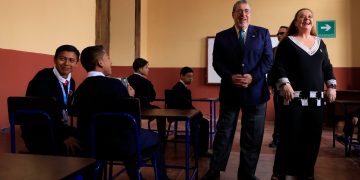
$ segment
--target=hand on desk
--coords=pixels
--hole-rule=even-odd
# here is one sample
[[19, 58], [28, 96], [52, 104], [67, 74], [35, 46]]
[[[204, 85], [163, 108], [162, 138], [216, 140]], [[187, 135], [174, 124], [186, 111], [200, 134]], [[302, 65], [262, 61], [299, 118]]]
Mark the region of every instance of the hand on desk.
[[75, 155], [76, 150], [82, 150], [82, 149], [78, 140], [75, 138], [71, 136], [69, 137], [68, 138], [64, 140], [64, 143], [67, 149], [67, 154], [70, 155]]

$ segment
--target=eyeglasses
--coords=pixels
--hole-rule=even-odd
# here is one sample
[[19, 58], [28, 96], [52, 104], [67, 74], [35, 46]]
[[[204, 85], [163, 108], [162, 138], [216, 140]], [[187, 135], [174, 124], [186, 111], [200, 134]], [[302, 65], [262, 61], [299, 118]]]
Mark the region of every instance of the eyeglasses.
[[282, 35], [286, 34], [284, 33], [286, 32], [279, 32], [278, 31], [277, 36]]
[[238, 9], [234, 11], [234, 13], [241, 14], [250, 14], [250, 9]]
[[68, 61], [71, 63], [76, 63], [77, 61], [77, 59], [64, 57], [65, 56], [60, 56], [56, 59], [63, 62]]

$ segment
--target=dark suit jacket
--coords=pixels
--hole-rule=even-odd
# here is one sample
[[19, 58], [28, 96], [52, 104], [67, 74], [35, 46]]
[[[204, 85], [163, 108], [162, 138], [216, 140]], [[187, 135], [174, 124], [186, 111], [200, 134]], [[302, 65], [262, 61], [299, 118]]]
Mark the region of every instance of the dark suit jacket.
[[[62, 89], [59, 83], [59, 81], [53, 72], [53, 68], [45, 68], [47, 69], [40, 70], [30, 82], [29, 82], [26, 93], [26, 96], [47, 97], [54, 97], [56, 100], [60, 109], [59, 108], [60, 113], [65, 107], [62, 91]], [[75, 82], [72, 77], [70, 83], [70, 95], [67, 102], [71, 102], [72, 95], [72, 91], [73, 93], [75, 89]]]
[[[62, 110], [68, 105], [65, 105], [63, 97], [62, 89], [59, 81], [53, 72], [53, 68], [45, 68], [47, 69], [40, 70], [30, 82], [29, 82], [26, 93], [26, 96], [45, 97], [54, 97], [58, 105], [57, 113], [53, 116], [54, 126], [55, 138], [58, 142], [62, 146], [64, 140], [70, 136], [77, 136], [75, 129], [66, 125], [62, 121]], [[22, 127], [23, 131], [22, 136], [29, 150], [37, 147], [30, 147], [32, 139], [31, 134], [27, 133], [26, 127]], [[68, 98], [68, 103], [71, 102], [71, 95], [75, 88], [75, 82], [71, 77], [70, 86], [70, 95]], [[32, 129], [36, 127], [30, 127]]]
[[77, 123], [77, 127], [83, 143], [86, 153], [89, 153], [90, 147], [90, 133], [91, 121], [95, 113], [98, 112], [106, 111], [106, 112], [114, 110], [116, 113], [116, 102], [120, 99], [129, 97], [127, 89], [120, 80], [101, 76], [95, 76], [93, 77], [87, 77], [80, 85], [76, 91], [74, 95], [73, 109], [78, 118]]
[[[276, 80], [274, 76], [276, 75], [274, 73], [275, 69], [273, 66], [268, 74], [267, 79], [267, 80], [269, 87], [270, 85], [273, 89], [275, 88]], [[273, 50], [273, 60], [275, 59], [276, 51], [277, 51], [277, 47], [275, 47], [271, 50]]]
[[140, 101], [141, 107], [144, 108], [151, 108], [154, 106], [149, 103], [153, 101], [154, 101], [156, 96], [156, 92], [153, 85], [150, 80], [147, 79], [137, 74], [132, 74], [127, 78], [129, 83], [133, 88], [135, 91], [135, 98], [138, 98]]
[[[263, 103], [269, 100], [269, 92], [267, 88], [266, 75], [272, 67], [272, 47], [269, 32], [267, 29], [260, 27], [249, 25], [246, 38], [245, 47], [242, 49], [238, 40], [237, 34], [235, 26], [221, 32], [217, 33], [215, 40], [213, 54], [213, 65], [214, 69], [221, 78], [220, 97], [220, 102], [237, 105], [255, 105]], [[231, 76], [235, 74], [251, 74], [253, 79], [248, 88], [239, 88], [232, 85]]]

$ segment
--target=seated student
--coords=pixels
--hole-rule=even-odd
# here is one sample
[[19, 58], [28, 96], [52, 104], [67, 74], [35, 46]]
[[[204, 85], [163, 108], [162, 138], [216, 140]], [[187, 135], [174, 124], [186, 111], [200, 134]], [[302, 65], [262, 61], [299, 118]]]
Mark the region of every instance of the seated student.
[[158, 108], [158, 107], [151, 104], [151, 102], [155, 100], [156, 94], [156, 92], [153, 85], [151, 81], [147, 79], [147, 78], [149, 71], [149, 62], [144, 59], [140, 58], [136, 58], [133, 63], [133, 67], [134, 73], [127, 78], [130, 85], [134, 88], [135, 92], [135, 97], [139, 99], [140, 99], [142, 109], [143, 108], [151, 108], [155, 107]]
[[[153, 85], [151, 81], [147, 79], [147, 78], [149, 71], [149, 62], [142, 58], [136, 58], [133, 63], [133, 67], [134, 73], [127, 78], [130, 85], [134, 88], [135, 92], [135, 96], [134, 97], [138, 98], [140, 101], [141, 108], [144, 109], [159, 108], [159, 107], [151, 104], [151, 102], [155, 100], [156, 94], [156, 92]], [[162, 139], [163, 141], [165, 137], [166, 127], [166, 123], [164, 119], [157, 119], [157, 125], [158, 131]]]
[[[90, 123], [92, 117], [97, 110], [107, 105], [116, 103], [118, 99], [134, 96], [134, 91], [131, 86], [125, 87], [120, 80], [113, 78], [105, 77], [111, 74], [111, 61], [103, 46], [100, 45], [96, 46], [91, 46], [84, 49], [81, 54], [81, 64], [88, 73], [88, 77], [80, 84], [74, 95], [74, 100], [73, 107], [75, 112], [78, 116], [77, 126], [81, 135], [87, 157], [90, 153]], [[160, 140], [157, 134], [148, 130], [140, 129], [139, 138], [142, 144], [140, 144], [142, 150], [145, 149], [154, 147], [159, 145]], [[167, 179], [163, 153], [161, 152], [162, 148], [158, 148], [158, 163], [160, 179]], [[127, 161], [125, 164], [130, 179], [136, 179], [135, 174], [134, 161]]]
[[[184, 109], [194, 109], [196, 108], [192, 105], [192, 101], [191, 92], [186, 86], [190, 85], [193, 79], [193, 70], [189, 67], [183, 67], [180, 71], [180, 80], [174, 85], [172, 89], [177, 90], [179, 94], [180, 92], [182, 95], [181, 102], [177, 102], [177, 108]], [[209, 142], [209, 121], [203, 117], [202, 113], [197, 118], [198, 122], [198, 126], [194, 123], [191, 124], [191, 128], [193, 131], [194, 127], [198, 127], [199, 129], [199, 145], [198, 149], [199, 153], [199, 156], [206, 156], [207, 154]], [[191, 121], [194, 122], [196, 121]]]
[[[58, 115], [54, 122], [55, 130], [58, 137], [55, 137], [59, 152], [62, 155], [72, 155], [80, 148], [78, 140], [76, 138], [76, 129], [67, 125], [68, 116], [67, 115], [68, 105], [71, 103], [72, 93], [75, 89], [75, 82], [71, 76], [72, 69], [77, 65], [79, 58], [79, 52], [76, 47], [69, 45], [62, 45], [56, 49], [54, 60], [54, 68], [46, 68], [39, 71], [29, 83], [26, 92], [26, 96], [45, 97], [54, 97], [59, 107], [57, 115]], [[41, 146], [42, 142], [36, 143], [33, 136], [28, 130], [35, 127], [28, 127], [22, 126], [22, 137], [29, 152], [32, 153], [40, 153], [45, 149]]]
[[357, 139], [360, 143], [360, 131], [359, 133], [360, 127], [359, 119], [360, 115], [360, 108], [355, 112], [351, 113], [347, 118], [346, 116], [345, 123], [343, 131], [346, 139], [353, 135], [354, 129], [356, 127], [358, 127], [358, 135]]

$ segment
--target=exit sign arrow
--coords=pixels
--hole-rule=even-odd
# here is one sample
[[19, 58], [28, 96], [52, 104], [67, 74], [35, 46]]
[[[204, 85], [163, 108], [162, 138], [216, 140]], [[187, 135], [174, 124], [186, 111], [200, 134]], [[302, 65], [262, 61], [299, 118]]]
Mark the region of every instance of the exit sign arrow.
[[329, 24], [325, 24], [325, 26], [321, 26], [320, 28], [326, 30], [324, 31], [328, 31], [332, 28], [331, 27]]
[[319, 37], [324, 38], [335, 38], [336, 36], [336, 21], [334, 20], [327, 20], [323, 21], [317, 21], [316, 24], [317, 33]]

